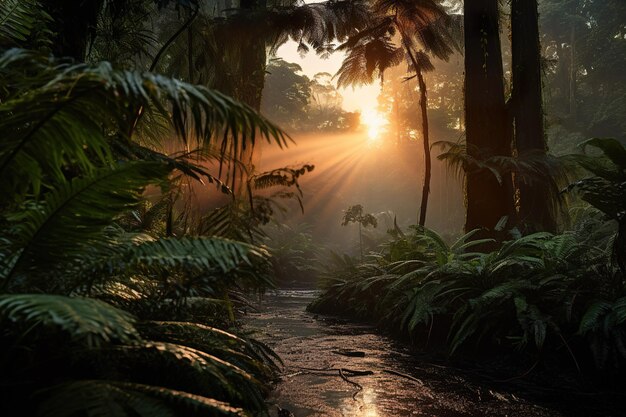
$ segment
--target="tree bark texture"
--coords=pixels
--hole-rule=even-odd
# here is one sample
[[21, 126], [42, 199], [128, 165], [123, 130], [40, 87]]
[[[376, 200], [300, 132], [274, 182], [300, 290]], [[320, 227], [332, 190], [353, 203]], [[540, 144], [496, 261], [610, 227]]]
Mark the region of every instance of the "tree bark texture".
[[425, 225], [430, 188], [432, 164], [430, 150], [429, 129], [429, 125], [427, 108], [428, 104], [426, 84], [421, 70], [418, 68], [416, 68], [420, 91], [420, 101], [422, 124], [424, 159], [425, 166], [424, 173], [425, 174], [420, 208], [419, 225], [423, 226]]
[[55, 56], [64, 57], [70, 57], [82, 63], [85, 59], [89, 43], [95, 35], [96, 26], [98, 17], [102, 10], [104, 5], [104, 0], [47, 0], [42, 3], [44, 8], [53, 19], [54, 24], [51, 29], [56, 35], [52, 47], [52, 51]]
[[[498, 0], [473, 0], [464, 2], [465, 48], [465, 103], [467, 152], [472, 157], [479, 160], [491, 156], [511, 156], [510, 137], [507, 133], [507, 118], [504, 93], [503, 71], [500, 44]], [[503, 216], [511, 216], [514, 212], [512, 179], [504, 176], [501, 183], [490, 171], [471, 169], [466, 170], [466, 217], [465, 230], [469, 231], [479, 228], [493, 230]], [[491, 233], [482, 233], [481, 237], [487, 236]]]
[[420, 102], [422, 125], [422, 129], [424, 153], [424, 162], [425, 166], [424, 173], [424, 179], [420, 209], [418, 217], [418, 223], [421, 227], [425, 225], [430, 187], [432, 165], [430, 149], [428, 113], [427, 88], [423, 75], [422, 68], [419, 63], [415, 53], [412, 51], [410, 43], [402, 32], [404, 45], [418, 79], [418, 83], [420, 91]]
[[[543, 113], [541, 58], [538, 22], [537, 0], [512, 0], [511, 13], [512, 45], [512, 81], [513, 85], [512, 100], [512, 107], [515, 124], [514, 132], [516, 149], [520, 157], [533, 154], [539, 156], [546, 154]], [[525, 232], [547, 231], [556, 232], [554, 197], [547, 182], [537, 178], [525, 178], [521, 174], [516, 180], [519, 191], [519, 221]]]
[[[241, 63], [240, 85], [236, 94], [236, 98], [258, 111], [260, 110], [262, 96], [265, 80], [267, 56], [266, 51], [266, 40], [262, 37], [248, 38], [248, 43], [244, 45], [240, 45], [242, 62]], [[267, 0], [241, 0], [240, 7], [244, 11], [249, 12], [255, 9], [264, 9], [267, 5]]]
[[576, 99], [577, 82], [576, 75], [577, 77], [576, 54], [576, 50], [575, 46], [576, 40], [576, 35], [575, 26], [573, 23], [571, 27], [570, 42], [570, 51], [569, 84], [569, 112], [570, 118], [575, 119], [577, 112], [577, 97]]

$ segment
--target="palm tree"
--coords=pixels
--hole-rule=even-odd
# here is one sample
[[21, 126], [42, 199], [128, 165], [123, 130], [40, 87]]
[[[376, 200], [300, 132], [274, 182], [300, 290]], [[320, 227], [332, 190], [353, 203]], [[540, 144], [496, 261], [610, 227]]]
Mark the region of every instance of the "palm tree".
[[[299, 50], [304, 53], [312, 49], [317, 53], [327, 53], [335, 39], [344, 40], [347, 35], [364, 27], [367, 19], [366, 7], [363, 0], [351, 0], [329, 1], [307, 4], [299, 0], [245, 0], [235, 7], [223, 10], [213, 7], [200, 7], [198, 16], [185, 16], [185, 21], [192, 23], [184, 28], [188, 36], [175, 36], [175, 42], [167, 52], [167, 59], [163, 59], [158, 68], [170, 74], [182, 77], [190, 82], [206, 85], [228, 94], [258, 110], [264, 85], [267, 57], [275, 52], [279, 46], [291, 39], [299, 43]], [[166, 13], [162, 16], [163, 22], [171, 22], [174, 16]], [[169, 31], [157, 35], [169, 40], [172, 36]], [[167, 28], [172, 25], [160, 25]]]
[[451, 19], [439, 2], [432, 0], [405, 0], [401, 1], [377, 0], [372, 7], [373, 18], [368, 28], [352, 36], [337, 49], [347, 51], [347, 56], [337, 74], [339, 85], [355, 85], [373, 82], [375, 75], [382, 79], [386, 70], [406, 61], [417, 78], [420, 92], [420, 102], [425, 166], [424, 170], [425, 174], [418, 221], [421, 226], [425, 224], [430, 187], [431, 169], [430, 142], [429, 136], [427, 88], [423, 74], [434, 69], [430, 56], [446, 60], [453, 52], [452, 48], [455, 44], [449, 26]]

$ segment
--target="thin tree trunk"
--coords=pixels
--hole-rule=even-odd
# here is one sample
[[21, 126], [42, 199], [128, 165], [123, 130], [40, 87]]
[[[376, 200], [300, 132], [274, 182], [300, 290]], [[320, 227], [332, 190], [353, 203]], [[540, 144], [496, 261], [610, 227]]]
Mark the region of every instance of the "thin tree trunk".
[[418, 222], [420, 226], [424, 226], [426, 218], [428, 199], [430, 191], [431, 169], [432, 164], [431, 157], [429, 139], [429, 128], [427, 108], [427, 89], [419, 63], [415, 55], [410, 47], [410, 43], [404, 38], [405, 47], [417, 76], [420, 90], [420, 101], [422, 124], [422, 129], [424, 149], [425, 173]]
[[577, 67], [575, 61], [575, 54], [576, 52], [575, 47], [576, 37], [575, 30], [575, 26], [573, 23], [571, 27], [570, 42], [570, 61], [569, 84], [569, 114], [572, 119], [576, 117], [577, 111], [576, 96], [577, 82], [576, 77], [577, 71]]
[[362, 227], [360, 221], [359, 224], [359, 236], [360, 252], [361, 262], [363, 262], [363, 255], [362, 238]]
[[[498, 0], [473, 0], [464, 2], [465, 72], [465, 114], [467, 151], [470, 156], [479, 160], [489, 156], [511, 156], [511, 144], [507, 134], [507, 120], [504, 93], [503, 71], [500, 45]], [[478, 233], [478, 237], [495, 236], [493, 230], [502, 217], [511, 216], [514, 212], [511, 178], [506, 175], [500, 183], [494, 175], [486, 170], [468, 169], [466, 173], [466, 217], [465, 230], [487, 229], [493, 232]]]
[[424, 226], [425, 225], [430, 188], [432, 164], [430, 151], [429, 130], [429, 124], [427, 110], [427, 91], [425, 82], [421, 70], [417, 69], [417, 73], [420, 91], [420, 101], [422, 120], [423, 143], [425, 167], [424, 171], [425, 175], [422, 193], [422, 199], [420, 207], [419, 225]]
[[[515, 143], [520, 158], [532, 154], [538, 156], [546, 154], [546, 144], [544, 134], [542, 91], [541, 58], [538, 22], [537, 0], [513, 0], [511, 11], [512, 45], [512, 79], [513, 83], [512, 100], [512, 109], [515, 122]], [[519, 192], [519, 220], [525, 232], [547, 231], [556, 232], [556, 224], [554, 198], [547, 182], [536, 178], [532, 179], [519, 178], [517, 185]]]
[[397, 90], [396, 89], [394, 96], [394, 104], [395, 122], [396, 144], [396, 146], [400, 146], [401, 144], [400, 118], [399, 97]]

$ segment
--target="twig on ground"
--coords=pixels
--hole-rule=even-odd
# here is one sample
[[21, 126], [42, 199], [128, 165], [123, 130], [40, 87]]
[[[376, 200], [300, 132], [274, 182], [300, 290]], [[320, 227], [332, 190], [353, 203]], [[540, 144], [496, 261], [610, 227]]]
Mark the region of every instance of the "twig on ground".
[[424, 385], [423, 381], [419, 379], [406, 374], [400, 373], [400, 372], [389, 369], [384, 369], [383, 372], [402, 377], [413, 381], [421, 385]]
[[343, 373], [343, 369], [339, 367], [338, 371], [340, 377], [347, 382], [351, 384], [357, 388], [357, 390], [352, 396], [353, 400], [357, 402], [356, 396], [357, 396], [359, 392], [363, 390], [363, 387], [359, 384], [355, 382], [348, 379]]

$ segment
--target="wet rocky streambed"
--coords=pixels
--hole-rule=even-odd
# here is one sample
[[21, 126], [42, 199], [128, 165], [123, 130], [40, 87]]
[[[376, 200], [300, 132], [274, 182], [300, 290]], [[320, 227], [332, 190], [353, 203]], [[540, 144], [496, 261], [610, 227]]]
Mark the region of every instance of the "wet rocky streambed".
[[428, 360], [428, 356], [412, 353], [409, 346], [386, 337], [373, 327], [351, 323], [345, 320], [306, 312], [306, 307], [314, 298], [316, 292], [301, 290], [279, 290], [264, 297], [246, 317], [245, 326], [258, 339], [268, 343], [284, 360], [283, 372], [269, 399], [273, 416], [335, 416], [358, 417], [427, 416], [447, 417], [460, 416], [614, 416], [625, 415], [626, 401], [620, 401], [617, 394], [576, 391], [575, 393], [564, 388], [538, 389], [522, 379], [514, 383], [499, 381], [471, 370], [455, 368], [445, 363]]

